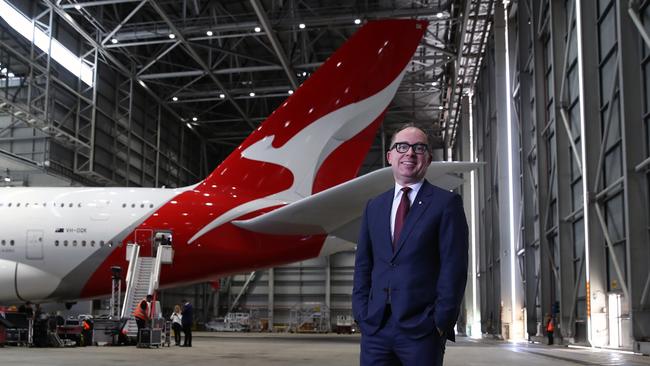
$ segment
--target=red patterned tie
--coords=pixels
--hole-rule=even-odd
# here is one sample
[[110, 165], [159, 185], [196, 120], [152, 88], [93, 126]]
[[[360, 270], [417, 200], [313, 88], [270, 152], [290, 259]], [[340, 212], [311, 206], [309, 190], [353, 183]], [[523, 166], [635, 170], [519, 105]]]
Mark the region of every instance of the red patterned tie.
[[411, 190], [410, 186], [401, 188], [402, 194], [401, 200], [396, 212], [395, 219], [394, 227], [393, 244], [393, 250], [395, 250], [397, 242], [398, 242], [403, 225], [410, 208], [410, 202], [408, 194]]

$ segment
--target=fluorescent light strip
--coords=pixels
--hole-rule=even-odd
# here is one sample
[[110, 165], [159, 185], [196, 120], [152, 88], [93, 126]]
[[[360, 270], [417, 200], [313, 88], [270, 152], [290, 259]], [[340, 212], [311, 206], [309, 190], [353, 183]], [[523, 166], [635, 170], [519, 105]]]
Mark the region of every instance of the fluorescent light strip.
[[[591, 300], [589, 263], [589, 226], [588, 185], [587, 178], [586, 145], [584, 140], [586, 129], [585, 119], [586, 113], [584, 94], [581, 94], [579, 100], [580, 123], [581, 133], [581, 151], [582, 157], [581, 161], [582, 169], [583, 203], [584, 237], [585, 271], [585, 288], [590, 291], [586, 295], [588, 305]], [[582, 26], [581, 15], [582, 13], [581, 0], [576, 0], [575, 5], [576, 30], [577, 46], [579, 91], [584, 91], [584, 78], [582, 34]], [[587, 333], [589, 344], [593, 346], [592, 335], [591, 305], [587, 311]]]
[[510, 248], [511, 292], [511, 307], [512, 323], [510, 333], [511, 337], [513, 336], [517, 311], [515, 309], [516, 302], [515, 275], [515, 230], [514, 207], [514, 185], [513, 162], [512, 120], [510, 86], [509, 46], [508, 25], [508, 9], [509, 0], [504, 0], [504, 9], [505, 37], [506, 91], [507, 144], [508, 154], [508, 182], [509, 214]]
[[[475, 192], [476, 186], [476, 173], [474, 169], [470, 173], [470, 193], [471, 237], [472, 264], [471, 275], [473, 285], [472, 302], [472, 307], [473, 311], [470, 337], [476, 337], [481, 334], [480, 325], [478, 303], [478, 290], [477, 265], [477, 235], [476, 228], [477, 224], [476, 219], [476, 196]], [[473, 112], [473, 91], [470, 91], [469, 96], [469, 133], [470, 161], [472, 162], [476, 161], [473, 135], [474, 135]], [[475, 329], [476, 325], [480, 328]]]
[[0, 0], [0, 16], [16, 31], [24, 37], [34, 43], [38, 48], [47, 53], [62, 66], [80, 79], [89, 86], [94, 86], [94, 70], [82, 59], [74, 54], [54, 38], [52, 38], [50, 43], [50, 37], [46, 33], [34, 26], [33, 21], [26, 17], [5, 0]]

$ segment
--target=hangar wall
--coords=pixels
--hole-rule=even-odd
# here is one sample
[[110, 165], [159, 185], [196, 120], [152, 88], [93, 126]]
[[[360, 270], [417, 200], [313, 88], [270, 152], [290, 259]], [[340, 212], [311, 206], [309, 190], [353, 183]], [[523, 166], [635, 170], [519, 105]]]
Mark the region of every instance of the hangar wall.
[[[603, 1], [546, 0], [512, 2], [504, 8], [500, 3], [495, 12], [495, 27], [472, 101], [477, 160], [488, 163], [478, 174], [477, 194], [480, 256], [477, 261], [482, 332], [506, 338], [543, 336], [542, 323], [546, 314], [553, 314], [559, 332], [566, 343], [633, 348], [647, 347], [650, 331], [650, 299], [648, 278], [650, 207], [648, 195], [650, 176], [650, 126], [648, 119], [650, 92], [649, 42], [645, 43], [640, 34], [647, 36], [650, 20], [649, 2]], [[502, 210], [510, 201], [511, 187], [515, 187], [513, 198], [515, 216], [512, 240], [508, 236], [510, 218]], [[499, 178], [508, 167], [508, 152], [521, 167], [508, 181]], [[512, 131], [510, 144], [502, 129], [508, 125]], [[633, 21], [639, 18], [639, 28]]]

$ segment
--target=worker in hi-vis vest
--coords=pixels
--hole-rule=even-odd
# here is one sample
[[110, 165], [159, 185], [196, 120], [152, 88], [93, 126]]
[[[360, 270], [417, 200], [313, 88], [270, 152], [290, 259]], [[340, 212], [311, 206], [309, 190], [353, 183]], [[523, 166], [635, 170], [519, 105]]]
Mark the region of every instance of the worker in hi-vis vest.
[[150, 294], [145, 297], [147, 298], [142, 299], [133, 311], [133, 315], [135, 318], [138, 330], [137, 337], [137, 343], [140, 343], [140, 330], [145, 327], [147, 321], [151, 319], [150, 312], [151, 302], [153, 298]]

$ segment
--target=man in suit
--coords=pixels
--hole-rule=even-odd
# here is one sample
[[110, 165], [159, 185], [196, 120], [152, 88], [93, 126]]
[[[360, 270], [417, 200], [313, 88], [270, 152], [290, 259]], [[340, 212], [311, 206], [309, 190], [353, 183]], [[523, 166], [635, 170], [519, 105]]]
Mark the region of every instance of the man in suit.
[[352, 299], [353, 313], [360, 326], [362, 334], [360, 364], [364, 365], [442, 365], [446, 339], [455, 341], [454, 330], [467, 279], [468, 257], [468, 228], [460, 196], [432, 185], [423, 178], [432, 159], [427, 136], [421, 129], [411, 124], [404, 126], [393, 135], [387, 157], [392, 169], [396, 187], [369, 201], [364, 212], [356, 254], [353, 295]]
[[182, 300], [183, 306], [181, 313], [181, 319], [183, 330], [184, 336], [184, 340], [183, 347], [192, 347], [192, 335], [193, 313], [193, 308], [190, 302], [184, 299]]

